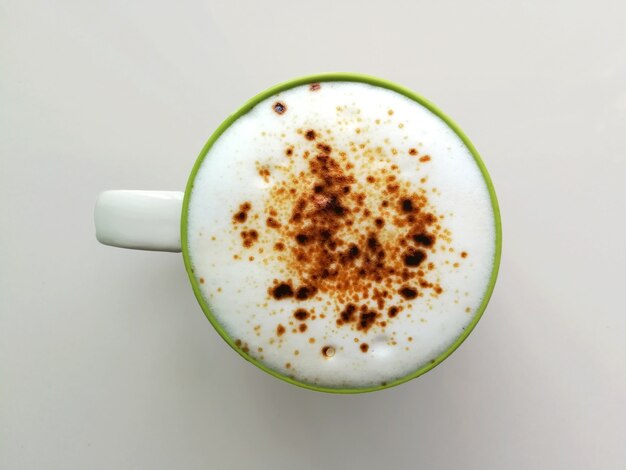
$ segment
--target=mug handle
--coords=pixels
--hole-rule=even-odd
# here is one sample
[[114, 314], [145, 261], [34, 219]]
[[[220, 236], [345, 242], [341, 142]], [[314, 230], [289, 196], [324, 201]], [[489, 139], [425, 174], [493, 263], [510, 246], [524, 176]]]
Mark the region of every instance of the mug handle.
[[110, 190], [99, 193], [94, 212], [94, 219], [97, 239], [100, 243], [111, 246], [134, 249], [144, 250], [174, 252], [181, 252], [181, 235], [180, 230], [182, 207], [184, 192], [175, 191]]

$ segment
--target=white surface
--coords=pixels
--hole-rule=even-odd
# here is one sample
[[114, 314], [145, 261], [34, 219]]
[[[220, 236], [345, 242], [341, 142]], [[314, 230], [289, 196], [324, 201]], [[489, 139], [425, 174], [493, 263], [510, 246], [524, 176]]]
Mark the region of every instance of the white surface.
[[[308, 83], [267, 98], [227, 129], [210, 149], [197, 174], [189, 202], [188, 247], [196, 278], [205, 280], [198, 285], [218, 321], [233, 339], [248, 347], [250, 355], [282, 374], [313, 385], [338, 388], [378, 386], [411, 374], [441, 354], [462, 335], [484, 297], [493, 270], [495, 246], [495, 227], [492, 204], [486, 183], [470, 150], [445, 122], [422, 105], [391, 90], [360, 83], [323, 82], [319, 90], [311, 93]], [[419, 287], [422, 296], [407, 303], [397, 292], [408, 282], [399, 275], [385, 278], [391, 284], [369, 283], [390, 295], [383, 309], [369, 296], [357, 303], [384, 314], [391, 305], [404, 309], [384, 327], [375, 326], [365, 333], [336, 322], [348, 302], [331, 293], [338, 283], [314, 284], [321, 292], [304, 302], [293, 299], [274, 300], [267, 293], [276, 280], [292, 280], [296, 286], [310, 279], [315, 262], [287, 264], [294, 242], [288, 228], [297, 200], [309, 199], [312, 186], [324, 179], [312, 180], [310, 161], [317, 153], [320, 142], [331, 146], [330, 157], [345, 170], [347, 162], [354, 167], [347, 172], [357, 180], [349, 185], [350, 194], [367, 194], [363, 208], [386, 220], [386, 226], [377, 230], [372, 220], [352, 213], [353, 226], [334, 230], [333, 237], [344, 242], [344, 250], [374, 229], [387, 254], [385, 261], [402, 255], [393, 253], [406, 230], [394, 225], [395, 210], [381, 211], [382, 198], [395, 208], [405, 191], [400, 189], [395, 197], [386, 190], [388, 176], [398, 177], [398, 183], [409, 184], [411, 193], [423, 191], [430, 204], [421, 211], [444, 217], [436, 222], [451, 235], [449, 247], [442, 236], [421, 267], [433, 262], [433, 270], [427, 273], [428, 282], [441, 285], [443, 291], [436, 296], [413, 280], [407, 284]], [[304, 334], [294, 330], [293, 313], [300, 307], [316, 314]], [[233, 216], [245, 201], [253, 202], [245, 223], [233, 225]], [[253, 229], [258, 232], [258, 242], [249, 248], [242, 248], [241, 231]], [[338, 266], [348, 279], [368, 278], [358, 273], [359, 264]], [[281, 228], [268, 228], [266, 222], [271, 207]], [[432, 158], [427, 163], [408, 153], [411, 147]], [[356, 205], [349, 195], [338, 202], [350, 212]], [[272, 107], [276, 100], [286, 104], [287, 111], [279, 116]], [[336, 352], [331, 360], [320, 352], [324, 346], [332, 346]], [[311, 142], [301, 134], [312, 128], [319, 136]], [[297, 192], [281, 198], [275, 191], [291, 188]], [[279, 254], [273, 246], [279, 241], [287, 247]], [[287, 327], [284, 335], [275, 335], [279, 324]], [[378, 185], [365, 182], [368, 175], [379, 179]], [[365, 355], [361, 350], [359, 342], [371, 347]], [[259, 176], [259, 168], [265, 168], [270, 176]], [[314, 243], [307, 246], [309, 253], [320, 247]], [[323, 267], [334, 269], [326, 256]], [[468, 259], [461, 259], [460, 252], [469, 251]], [[286, 147], [292, 148], [292, 157], [285, 156]], [[310, 220], [301, 226], [315, 225], [317, 221]], [[398, 265], [392, 262], [378, 272]], [[300, 181], [303, 186], [293, 185], [288, 181]]]
[[[0, 338], [0, 469], [272, 468], [313, 468], [622, 469], [626, 459], [626, 346], [624, 218], [626, 158], [626, 3], [622, 1], [382, 2], [236, 2], [4, 1], [0, 4]], [[214, 128], [246, 99], [276, 82], [298, 75], [332, 69], [367, 72], [399, 82], [430, 98], [460, 124], [480, 150], [494, 179], [503, 211], [504, 245], [501, 274], [491, 304], [476, 330], [453, 356], [426, 376], [394, 389], [363, 396], [331, 396], [298, 389], [273, 378], [241, 360], [212, 330], [191, 293], [180, 255], [121, 250], [99, 245], [94, 237], [92, 211], [96, 194], [111, 187], [181, 190], [197, 154]]]
[[106, 245], [127, 248], [159, 251], [180, 252], [181, 248], [180, 228], [182, 205], [184, 193], [179, 191], [106, 190], [97, 197], [94, 213], [95, 234], [98, 241]]

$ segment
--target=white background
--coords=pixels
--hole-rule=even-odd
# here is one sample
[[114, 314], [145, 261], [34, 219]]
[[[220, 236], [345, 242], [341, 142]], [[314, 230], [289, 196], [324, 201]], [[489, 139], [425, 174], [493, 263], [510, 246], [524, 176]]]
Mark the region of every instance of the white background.
[[[1, 1], [0, 14], [0, 469], [282, 469], [387, 468], [418, 469], [623, 469], [626, 461], [626, 348], [624, 182], [626, 171], [626, 3], [622, 1], [408, 1], [404, 2], [274, 1]], [[217, 125], [249, 97], [276, 83], [305, 74], [335, 70], [371, 73], [405, 85], [433, 101], [461, 125], [479, 149], [493, 177], [503, 212], [504, 244], [501, 272], [492, 301], [476, 330], [454, 355], [429, 374], [397, 388], [360, 396], [334, 396], [302, 390], [275, 379], [246, 363], [218, 337], [195, 302], [179, 255], [120, 250], [96, 244], [91, 213], [97, 192], [106, 189], [182, 189], [198, 152]]]

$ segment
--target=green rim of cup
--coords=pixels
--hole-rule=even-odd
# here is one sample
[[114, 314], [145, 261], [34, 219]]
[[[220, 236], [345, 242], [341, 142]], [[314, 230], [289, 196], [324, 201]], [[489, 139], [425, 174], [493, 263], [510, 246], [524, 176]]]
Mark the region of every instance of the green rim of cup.
[[[434, 105], [409, 89], [383, 79], [355, 73], [324, 73], [297, 78], [277, 85], [260, 93], [248, 101], [222, 123], [211, 136], [200, 153], [190, 174], [184, 196], [181, 221], [181, 230], [182, 252], [186, 269], [196, 297], [207, 318], [223, 339], [245, 359], [274, 377], [297, 386], [317, 391], [341, 394], [364, 393], [390, 388], [416, 378], [434, 368], [454, 352], [469, 335], [480, 319], [489, 301], [496, 282], [501, 256], [502, 240], [501, 217], [493, 183], [483, 162], [474, 146], [465, 134], [453, 121]], [[335, 388], [318, 386], [290, 378], [272, 369], [238, 348], [233, 340], [214, 316], [208, 303], [202, 295], [198, 281], [194, 275], [188, 250], [187, 228], [188, 220], [188, 207], [196, 175], [204, 159], [212, 146], [227, 128], [238, 119], [250, 111], [259, 103], [283, 91], [302, 85], [327, 81], [360, 82], [392, 90], [411, 99], [424, 106], [444, 121], [461, 139], [473, 156], [481, 172], [489, 192], [493, 211], [496, 237], [494, 258], [491, 276], [480, 305], [475, 313], [471, 322], [454, 342], [435, 359], [408, 375], [382, 385], [360, 388]]]

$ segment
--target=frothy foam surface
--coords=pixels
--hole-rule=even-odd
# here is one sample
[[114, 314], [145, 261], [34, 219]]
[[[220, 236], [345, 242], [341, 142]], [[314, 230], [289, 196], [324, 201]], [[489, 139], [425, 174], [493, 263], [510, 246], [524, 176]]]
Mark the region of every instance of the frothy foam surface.
[[189, 201], [188, 246], [192, 266], [202, 294], [217, 319], [241, 350], [273, 369], [299, 381], [325, 387], [357, 388], [381, 385], [410, 374], [435, 359], [457, 339], [472, 320], [488, 286], [495, 254], [495, 223], [487, 186], [473, 157], [462, 141], [441, 119], [421, 105], [393, 91], [361, 83], [327, 82], [294, 87], [262, 102], [230, 126], [212, 146], [197, 173]]

